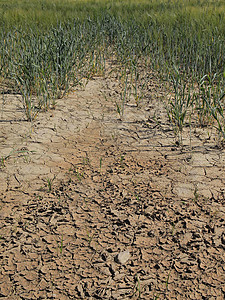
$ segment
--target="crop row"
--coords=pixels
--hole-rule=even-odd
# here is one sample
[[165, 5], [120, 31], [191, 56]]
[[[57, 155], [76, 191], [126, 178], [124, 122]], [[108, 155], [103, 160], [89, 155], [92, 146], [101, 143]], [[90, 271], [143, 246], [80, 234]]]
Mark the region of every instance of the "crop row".
[[[142, 1], [136, 7], [136, 11], [132, 1], [120, 7], [117, 1], [103, 3], [99, 1], [94, 2], [86, 1], [84, 6], [92, 5], [96, 9], [86, 17], [80, 9], [81, 17], [74, 19], [70, 16], [67, 21], [63, 20], [44, 28], [35, 23], [22, 26], [18, 23], [16, 27], [3, 26], [0, 35], [0, 75], [2, 86], [9, 85], [15, 90], [22, 95], [24, 110], [28, 120], [34, 119], [40, 109], [46, 109], [55, 103], [58, 97], [62, 97], [72, 88], [86, 78], [97, 72], [104, 72], [105, 63], [106, 59], [113, 57], [126, 68], [125, 73], [131, 76], [124, 79], [124, 100], [129, 83], [134, 87], [137, 95], [140, 84], [140, 69], [150, 70], [155, 69], [170, 81], [174, 90], [174, 97], [169, 101], [167, 109], [169, 118], [181, 132], [185, 117], [190, 105], [194, 105], [201, 123], [208, 113], [216, 122], [218, 130], [224, 133], [223, 110], [224, 102], [225, 62], [225, 13], [220, 8], [220, 1], [216, 11], [211, 6], [202, 11], [201, 6], [196, 6], [196, 1], [189, 2], [189, 6], [182, 6], [183, 1], [160, 1], [157, 7], [155, 1]], [[48, 1], [41, 1], [43, 10]], [[191, 88], [195, 85], [199, 88], [195, 91]], [[76, 8], [81, 8], [79, 0]], [[118, 9], [116, 14], [116, 4]]]

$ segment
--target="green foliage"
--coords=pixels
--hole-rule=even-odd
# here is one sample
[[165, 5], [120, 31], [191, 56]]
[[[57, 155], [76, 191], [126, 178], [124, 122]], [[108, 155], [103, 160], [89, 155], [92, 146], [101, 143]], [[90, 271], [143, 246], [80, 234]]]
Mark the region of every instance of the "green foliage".
[[[6, 1], [0, 0], [0, 77], [17, 92], [21, 94], [24, 109], [27, 119], [31, 121], [35, 118], [40, 110], [54, 107], [57, 99], [64, 96], [76, 85], [81, 84], [83, 78], [88, 79], [95, 74], [104, 74], [105, 59], [115, 57], [121, 68], [121, 100], [115, 104], [120, 118], [124, 113], [124, 106], [128, 98], [133, 95], [138, 106], [143, 94], [146, 83], [140, 75], [142, 68], [147, 72], [151, 69], [155, 69], [162, 74], [169, 74], [174, 90], [175, 97], [169, 101], [168, 115], [172, 123], [182, 132], [189, 105], [193, 103], [199, 115], [200, 124], [206, 116], [210, 116], [216, 121], [218, 130], [223, 133], [224, 72], [225, 50], [225, 5], [224, 1], [191, 0], [187, 1], [177, 0], [126, 0], [122, 1], [116, 0], [105, 1], [101, 0], [42, 0], [38, 1], [30, 0], [12, 0]], [[193, 96], [189, 93], [187, 83], [191, 81], [198, 82], [199, 91]], [[179, 76], [174, 73], [174, 65], [178, 66]], [[211, 80], [214, 75], [216, 73], [216, 80]], [[212, 82], [208, 86], [209, 78]], [[180, 82], [181, 73], [183, 82]]]
[[191, 96], [190, 92], [187, 87], [187, 83], [183, 80], [182, 76], [176, 68], [174, 68], [174, 74], [171, 74], [171, 78], [173, 89], [174, 95], [171, 99], [170, 97], [169, 105], [167, 108], [167, 113], [170, 121], [174, 126], [174, 130], [176, 135], [181, 139], [182, 139], [182, 134], [183, 128], [185, 121], [186, 116], [191, 103]]

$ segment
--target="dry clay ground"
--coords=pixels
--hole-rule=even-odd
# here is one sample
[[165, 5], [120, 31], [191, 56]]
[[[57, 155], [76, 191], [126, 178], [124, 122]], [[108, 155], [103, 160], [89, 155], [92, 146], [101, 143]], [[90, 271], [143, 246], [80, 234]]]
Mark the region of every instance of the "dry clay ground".
[[[24, 121], [19, 95], [6, 95], [1, 109], [0, 132], [0, 151], [2, 159], [0, 173], [0, 265], [0, 298], [7, 299], [224, 299], [225, 293], [225, 198], [225, 151], [216, 147], [214, 131], [198, 128], [193, 129], [190, 141], [189, 128], [185, 128], [183, 148], [175, 144], [173, 131], [167, 120], [166, 112], [160, 99], [167, 93], [154, 75], [148, 74], [148, 90], [139, 108], [131, 98], [125, 106], [124, 115], [121, 121], [116, 110], [115, 101], [119, 101], [119, 86], [116, 76], [96, 77], [90, 80], [85, 88], [78, 89], [64, 99], [58, 100], [56, 109], [40, 113], [33, 123]], [[119, 259], [126, 250], [124, 262]]]

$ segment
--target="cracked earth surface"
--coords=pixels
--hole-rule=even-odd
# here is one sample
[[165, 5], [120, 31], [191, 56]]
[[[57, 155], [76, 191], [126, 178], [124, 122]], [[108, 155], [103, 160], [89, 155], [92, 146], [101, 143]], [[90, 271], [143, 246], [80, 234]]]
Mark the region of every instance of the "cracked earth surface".
[[[0, 154], [2, 158], [0, 173], [0, 264], [0, 297], [7, 299], [225, 299], [225, 209], [224, 205], [225, 179], [224, 167], [225, 151], [215, 147], [214, 131], [206, 132], [199, 128], [193, 129], [191, 141], [188, 128], [184, 129], [183, 147], [175, 145], [173, 131], [167, 120], [166, 111], [161, 103], [161, 98], [166, 95], [165, 89], [153, 74], [149, 74], [149, 87], [139, 108], [131, 98], [126, 104], [122, 121], [118, 116], [115, 104], [119, 94], [119, 85], [115, 76], [97, 77], [90, 80], [85, 88], [78, 89], [65, 98], [58, 100], [55, 110], [41, 113], [33, 123], [25, 122], [19, 96], [6, 94], [1, 110], [0, 129]], [[124, 264], [116, 259], [122, 251], [129, 251], [130, 257]]]

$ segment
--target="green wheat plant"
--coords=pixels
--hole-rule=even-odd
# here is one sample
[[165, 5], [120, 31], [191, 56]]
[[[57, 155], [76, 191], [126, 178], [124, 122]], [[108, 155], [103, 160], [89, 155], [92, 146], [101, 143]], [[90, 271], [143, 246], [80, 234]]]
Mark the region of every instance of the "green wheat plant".
[[195, 99], [195, 103], [196, 109], [198, 116], [200, 125], [205, 126], [214, 125], [222, 139], [224, 140], [225, 136], [225, 127], [224, 110], [225, 88], [225, 84], [222, 78], [216, 74], [213, 74], [213, 76], [207, 75], [203, 76], [200, 80], [199, 87], [199, 93]]
[[172, 73], [171, 78], [174, 96], [170, 98], [167, 108], [167, 113], [169, 120], [172, 124], [173, 125], [175, 134], [178, 138], [181, 143], [182, 141], [182, 137], [183, 127], [184, 127], [188, 110], [191, 104], [191, 94], [187, 87], [187, 83], [183, 81], [178, 70], [176, 68], [174, 76]]

